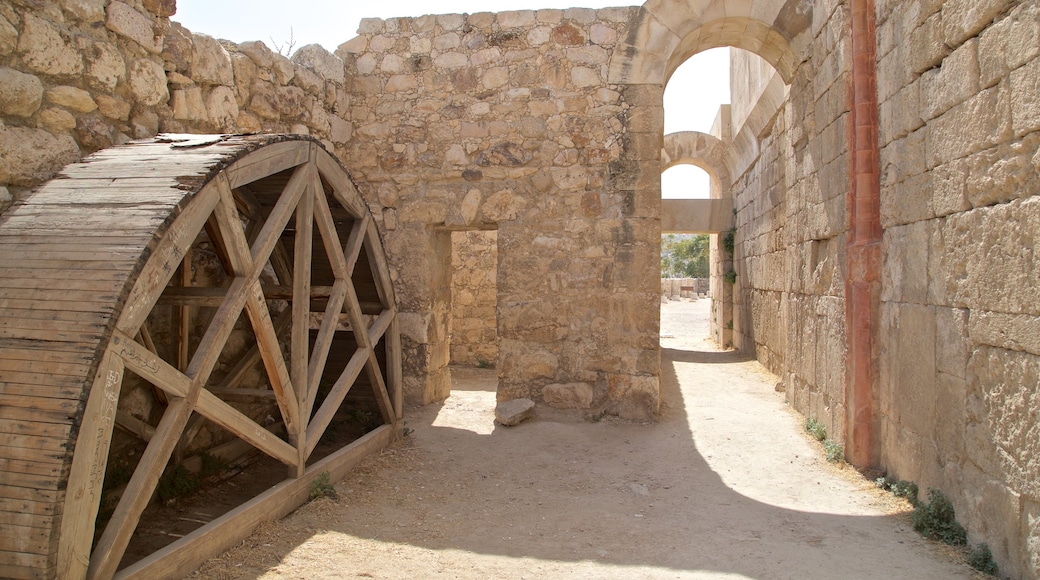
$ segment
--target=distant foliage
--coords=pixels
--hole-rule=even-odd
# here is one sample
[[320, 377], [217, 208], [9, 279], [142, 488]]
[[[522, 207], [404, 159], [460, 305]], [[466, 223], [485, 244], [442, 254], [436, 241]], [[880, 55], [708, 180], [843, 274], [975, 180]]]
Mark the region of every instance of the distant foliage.
[[663, 278], [708, 278], [710, 273], [709, 260], [709, 238], [708, 234], [690, 235], [667, 234], [662, 236], [661, 269]]

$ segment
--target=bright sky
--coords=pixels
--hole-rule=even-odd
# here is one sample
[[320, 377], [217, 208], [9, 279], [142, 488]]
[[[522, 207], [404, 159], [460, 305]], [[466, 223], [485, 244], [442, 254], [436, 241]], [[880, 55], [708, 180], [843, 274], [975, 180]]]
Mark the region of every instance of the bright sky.
[[[440, 14], [551, 8], [561, 9], [576, 6], [594, 8], [627, 5], [623, 0], [495, 0], [493, 4], [485, 0], [384, 0], [370, 3], [354, 0], [177, 0], [177, 14], [171, 18], [194, 32], [199, 32], [238, 43], [251, 40], [260, 40], [273, 49], [287, 46], [291, 38], [296, 48], [317, 42], [333, 53], [339, 45], [355, 37], [361, 19], [369, 17], [383, 18]], [[721, 104], [729, 102], [728, 49], [723, 48], [699, 53], [682, 65], [672, 77], [665, 94], [665, 133], [688, 130], [709, 131]], [[663, 198], [708, 198], [708, 176], [701, 169], [681, 165], [666, 172], [662, 178]]]

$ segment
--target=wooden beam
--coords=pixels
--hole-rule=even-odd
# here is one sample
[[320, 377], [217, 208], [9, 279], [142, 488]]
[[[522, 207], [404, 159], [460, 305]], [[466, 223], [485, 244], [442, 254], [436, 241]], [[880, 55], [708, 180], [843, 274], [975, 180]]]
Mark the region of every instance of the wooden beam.
[[278, 201], [251, 247], [251, 253], [255, 263], [266, 263], [277, 245], [288, 221], [295, 211], [309, 183], [309, 170], [307, 166], [297, 168], [280, 196]]
[[144, 346], [137, 342], [118, 329], [113, 331], [113, 336], [109, 350], [121, 358], [128, 369], [150, 383], [161, 389], [170, 396], [177, 397], [186, 397], [191, 389], [191, 380], [177, 369], [164, 361]]
[[107, 462], [123, 374], [123, 360], [109, 350], [102, 357], [84, 412], [72, 459], [72, 465], [67, 486], [60, 533], [58, 539], [58, 577], [69, 578], [81, 578], [86, 575], [96, 517], [99, 508], [104, 480], [104, 467]]
[[226, 170], [231, 188], [237, 188], [305, 163], [309, 160], [311, 143], [304, 141], [287, 141], [287, 142], [271, 144], [263, 147], [234, 163]]
[[[308, 374], [311, 268], [314, 216], [314, 193], [303, 194], [297, 209], [295, 226], [294, 289], [294, 300], [292, 304], [292, 326], [290, 348], [290, 374], [292, 383], [296, 388], [296, 395], [299, 409], [304, 410], [308, 408], [307, 402], [310, 398], [308, 391]], [[306, 429], [304, 426], [297, 434], [298, 440], [295, 442], [300, 453], [297, 476], [302, 475], [305, 463]], [[308, 183], [313, 184], [311, 177], [314, 168], [308, 164]]]
[[271, 433], [248, 417], [232, 407], [207, 390], [201, 391], [195, 411], [239, 437], [270, 456], [291, 466], [296, 465], [298, 455], [297, 450]]
[[280, 317], [275, 325], [271, 324], [270, 315], [259, 282], [254, 282], [250, 299], [246, 305], [261, 357], [263, 359], [270, 383], [277, 399], [284, 423], [291, 440], [304, 428], [300, 427], [307, 418], [300, 413], [299, 397], [297, 392], [300, 387], [295, 386], [285, 362], [277, 335], [292, 319], [293, 312], [287, 309]]
[[[305, 403], [302, 407], [303, 411], [306, 416], [310, 415], [332, 344], [335, 333], [340, 328], [340, 315], [347, 292], [347, 287], [351, 282], [347, 279], [338, 279], [335, 284], [333, 292], [328, 301], [313, 348], [307, 372], [306, 396]], [[310, 327], [310, 321], [308, 321], [308, 330]]]
[[356, 381], [367, 360], [367, 352], [363, 349], [357, 349], [326, 397], [319, 409], [309, 423], [307, 435], [307, 457], [311, 453], [342, 403], [344, 398]]

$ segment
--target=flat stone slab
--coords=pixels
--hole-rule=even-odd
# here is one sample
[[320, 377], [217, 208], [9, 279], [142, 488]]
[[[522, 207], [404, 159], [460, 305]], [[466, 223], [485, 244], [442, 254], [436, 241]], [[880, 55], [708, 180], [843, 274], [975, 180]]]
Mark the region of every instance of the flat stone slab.
[[535, 405], [534, 401], [525, 398], [501, 402], [496, 406], [495, 413], [497, 422], [505, 426], [514, 426], [533, 416]]

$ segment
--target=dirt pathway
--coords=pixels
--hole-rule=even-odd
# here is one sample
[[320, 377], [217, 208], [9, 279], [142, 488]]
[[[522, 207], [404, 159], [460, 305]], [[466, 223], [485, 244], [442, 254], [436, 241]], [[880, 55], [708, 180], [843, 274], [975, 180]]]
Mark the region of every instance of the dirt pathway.
[[941, 548], [916, 536], [899, 504], [868, 483], [826, 463], [774, 389], [775, 377], [733, 353], [716, 351], [705, 341], [708, 300], [664, 304], [662, 329], [664, 405], [659, 423], [641, 424], [608, 419], [596, 422], [542, 408], [535, 419], [509, 429], [493, 424], [495, 372], [458, 369], [452, 396], [443, 404], [408, 411], [407, 426], [415, 430], [406, 440], [367, 462], [336, 485], [340, 500], [316, 500], [282, 521], [264, 526], [241, 546], [206, 564], [194, 577], [209, 578], [770, 578], [972, 578], [973, 571], [943, 555]]

